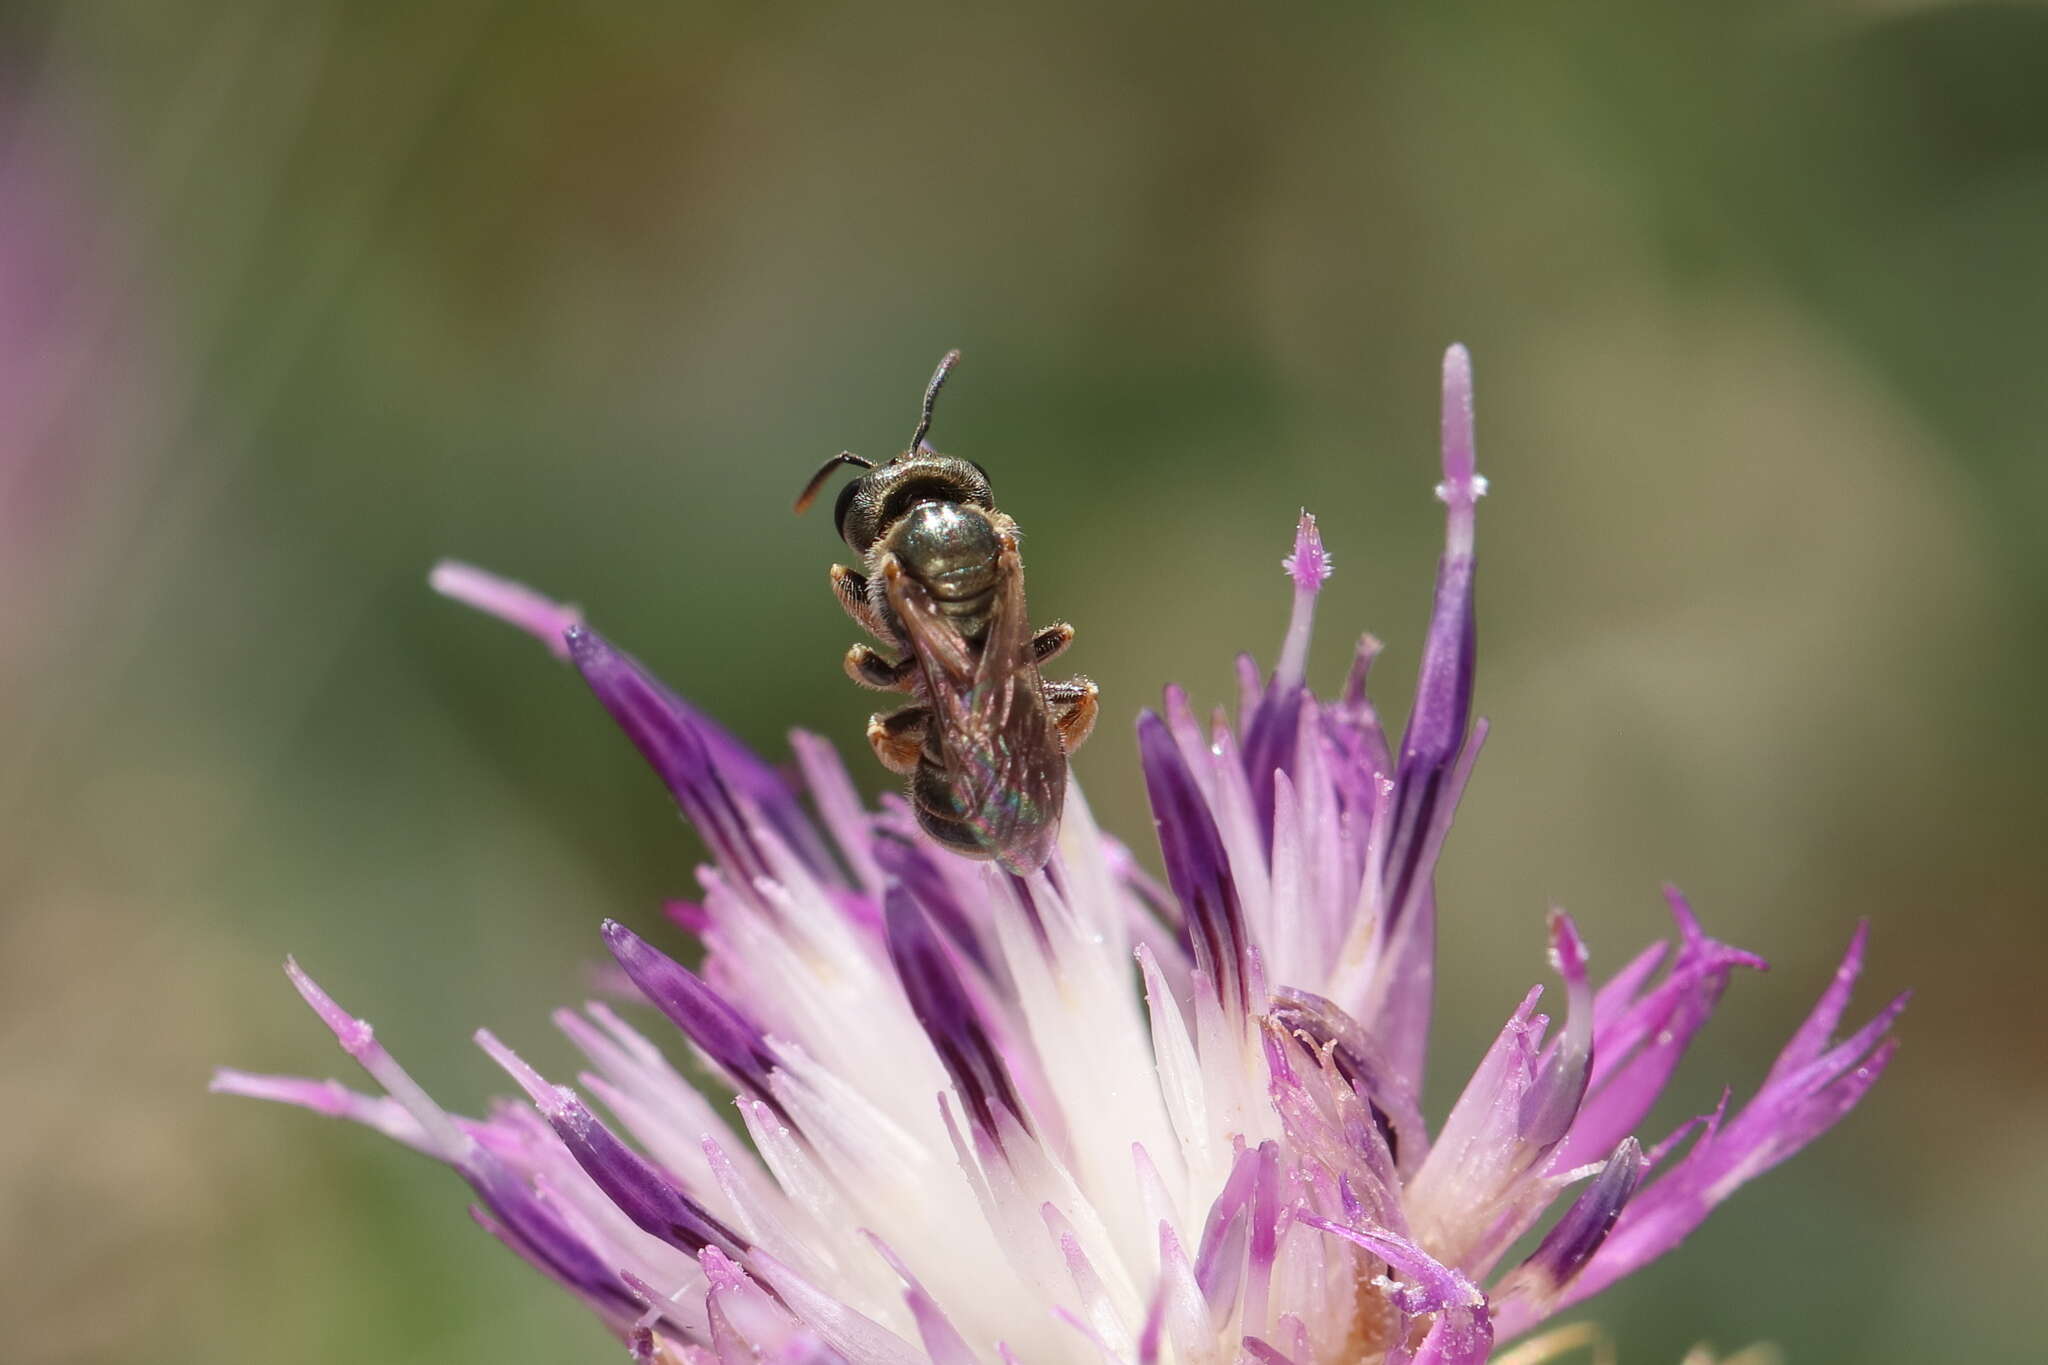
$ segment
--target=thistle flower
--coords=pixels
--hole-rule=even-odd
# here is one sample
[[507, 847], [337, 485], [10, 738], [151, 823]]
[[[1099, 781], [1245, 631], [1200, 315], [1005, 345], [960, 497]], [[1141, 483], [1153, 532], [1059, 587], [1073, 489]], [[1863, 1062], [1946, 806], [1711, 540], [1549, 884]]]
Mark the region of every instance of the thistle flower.
[[[753, 755], [562, 606], [476, 569], [444, 564], [436, 588], [532, 633], [576, 667], [711, 847], [701, 900], [669, 909], [705, 946], [696, 972], [614, 921], [601, 932], [625, 979], [687, 1039], [732, 1103], [714, 1106], [643, 1032], [602, 1003], [554, 1019], [589, 1062], [578, 1090], [550, 1083], [488, 1032], [477, 1040], [528, 1097], [475, 1119], [449, 1115], [295, 963], [292, 983], [384, 1093], [223, 1070], [214, 1087], [356, 1120], [448, 1164], [472, 1187], [477, 1222], [588, 1305], [643, 1361], [742, 1362], [1312, 1362], [1468, 1365], [1673, 1248], [1738, 1186], [1801, 1149], [1854, 1107], [1889, 1062], [1900, 999], [1835, 1043], [1864, 949], [1859, 928], [1832, 982], [1747, 1103], [1719, 1105], [1646, 1147], [1636, 1131], [1735, 972], [1762, 960], [1707, 937], [1682, 896], [1667, 892], [1677, 942], [1649, 946], [1596, 987], [1572, 919], [1549, 915], [1550, 966], [1563, 984], [1563, 1024], [1538, 1011], [1540, 985], [1518, 1004], [1434, 1134], [1419, 1097], [1434, 984], [1435, 867], [1486, 728], [1472, 719], [1475, 473], [1467, 354], [1453, 347], [1444, 363], [1442, 484], [1448, 526], [1412, 714], [1395, 744], [1367, 693], [1377, 642], [1365, 637], [1339, 694], [1319, 699], [1303, 679], [1317, 596], [1332, 570], [1314, 517], [1303, 514], [1285, 567], [1295, 589], [1291, 622], [1270, 676], [1240, 657], [1238, 712], [1202, 721], [1179, 688], [1138, 721], [1139, 751], [1167, 874], [1159, 886], [1071, 794], [1055, 860], [1028, 880], [951, 856], [923, 838], [900, 799], [867, 810], [826, 742], [795, 735], [796, 781]], [[1508, 1255], [1561, 1202], [1532, 1252]]]

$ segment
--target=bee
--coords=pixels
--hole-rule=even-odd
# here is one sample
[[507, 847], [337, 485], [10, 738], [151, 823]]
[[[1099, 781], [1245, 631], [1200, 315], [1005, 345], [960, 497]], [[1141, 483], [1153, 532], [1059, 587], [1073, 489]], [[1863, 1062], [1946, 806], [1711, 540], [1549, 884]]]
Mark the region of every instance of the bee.
[[1039, 669], [1067, 649], [1075, 633], [1064, 621], [1033, 632], [1027, 615], [1017, 523], [995, 507], [988, 474], [978, 463], [936, 452], [926, 442], [938, 394], [960, 356], [956, 350], [942, 358], [925, 392], [918, 423], [907, 449], [881, 465], [846, 451], [825, 462], [795, 501], [801, 515], [836, 468], [847, 464], [867, 471], [840, 490], [835, 509], [835, 529], [864, 565], [860, 571], [836, 563], [829, 571], [833, 595], [856, 624], [900, 656], [893, 659], [862, 642], [845, 654], [845, 670], [857, 685], [911, 695], [909, 705], [870, 717], [866, 736], [883, 766], [908, 778], [908, 798], [923, 829], [940, 844], [971, 859], [994, 859], [1019, 876], [1042, 868], [1053, 848], [1067, 783], [1067, 757], [1088, 737], [1098, 713], [1098, 688], [1085, 677], [1048, 683]]

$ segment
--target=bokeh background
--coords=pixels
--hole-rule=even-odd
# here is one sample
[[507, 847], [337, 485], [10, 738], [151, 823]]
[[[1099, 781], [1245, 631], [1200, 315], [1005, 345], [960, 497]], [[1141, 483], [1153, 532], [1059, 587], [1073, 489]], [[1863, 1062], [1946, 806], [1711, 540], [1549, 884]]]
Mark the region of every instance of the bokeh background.
[[425, 569], [453, 553], [564, 595], [749, 739], [777, 751], [793, 725], [857, 741], [868, 703], [838, 673], [850, 628], [828, 598], [829, 517], [790, 518], [787, 500], [825, 454], [898, 449], [935, 356], [965, 348], [937, 442], [983, 461], [1030, 536], [1033, 603], [1073, 621], [1108, 710], [1079, 770], [1106, 822], [1146, 842], [1130, 721], [1168, 679], [1223, 699], [1235, 649], [1275, 651], [1288, 597], [1278, 566], [1298, 506], [1318, 511], [1337, 562], [1314, 664], [1328, 684], [1362, 628], [1386, 638], [1389, 706], [1403, 709], [1434, 567], [1436, 364], [1452, 338], [1477, 355], [1482, 463], [1480, 704], [1496, 728], [1446, 861], [1443, 1016], [1432, 1110], [1542, 964], [1542, 912], [1569, 905], [1610, 967], [1663, 928], [1657, 884], [1680, 881], [1718, 932], [1774, 959], [1769, 976], [1741, 980], [1680, 1078], [1690, 1104], [1755, 1082], [1862, 915], [1877, 929], [1865, 1002], [1917, 985], [1896, 1070], [1836, 1135], [1734, 1200], [1684, 1250], [1592, 1306], [1632, 1365], [1768, 1339], [1799, 1363], [2037, 1360], [2047, 1337], [2048, 1089], [2041, 1006], [2048, 465], [2048, 9], [1900, 0], [1301, 6], [751, 6], [169, 2], [0, 8], [0, 1094], [0, 1357], [30, 1362], [608, 1361], [600, 1331], [467, 1224], [457, 1181], [361, 1131], [203, 1093], [211, 1065], [349, 1074], [276, 969], [295, 951], [445, 1099], [471, 1109], [502, 1085], [465, 1039], [482, 1022], [553, 1064], [546, 1009], [587, 993], [601, 916], [652, 925], [660, 897], [690, 888], [694, 842], [577, 681], [522, 637], [429, 596]]

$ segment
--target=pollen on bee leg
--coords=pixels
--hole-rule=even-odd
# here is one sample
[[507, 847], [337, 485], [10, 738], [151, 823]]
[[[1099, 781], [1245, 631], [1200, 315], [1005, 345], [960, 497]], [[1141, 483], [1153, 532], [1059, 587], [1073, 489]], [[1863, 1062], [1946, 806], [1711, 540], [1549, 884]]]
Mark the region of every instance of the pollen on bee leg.
[[1070, 755], [1083, 744], [1092, 732], [1099, 712], [1099, 687], [1087, 677], [1077, 677], [1065, 682], [1044, 684], [1045, 696], [1054, 709], [1054, 722], [1059, 732], [1064, 750]]
[[866, 732], [868, 740], [879, 761], [890, 771], [903, 775], [914, 773], [918, 767], [930, 715], [929, 707], [914, 704], [889, 713], [878, 713], [870, 717]]

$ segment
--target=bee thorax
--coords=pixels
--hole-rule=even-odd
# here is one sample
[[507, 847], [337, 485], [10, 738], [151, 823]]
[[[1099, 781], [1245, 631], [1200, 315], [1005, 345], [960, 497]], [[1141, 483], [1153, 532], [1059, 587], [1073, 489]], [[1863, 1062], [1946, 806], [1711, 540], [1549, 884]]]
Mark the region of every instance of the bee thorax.
[[928, 501], [915, 505], [889, 530], [884, 544], [941, 604], [957, 606], [976, 602], [986, 597], [996, 585], [1000, 542], [992, 522], [981, 509], [950, 502]]

